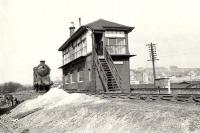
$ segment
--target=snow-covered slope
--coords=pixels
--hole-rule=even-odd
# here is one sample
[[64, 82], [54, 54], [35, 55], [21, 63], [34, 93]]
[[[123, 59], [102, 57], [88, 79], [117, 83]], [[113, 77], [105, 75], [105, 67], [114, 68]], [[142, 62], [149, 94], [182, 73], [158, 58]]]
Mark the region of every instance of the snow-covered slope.
[[160, 103], [156, 102], [148, 102], [132, 100], [106, 99], [101, 99], [97, 97], [93, 96], [89, 96], [84, 94], [75, 94], [77, 93], [69, 94], [61, 89], [56, 88], [52, 88], [50, 91], [31, 100], [26, 101], [17, 107], [8, 115], [17, 120], [18, 125], [16, 130], [27, 129], [32, 133], [191, 133], [200, 133], [200, 109], [199, 105], [179, 104], [168, 103], [164, 102]]

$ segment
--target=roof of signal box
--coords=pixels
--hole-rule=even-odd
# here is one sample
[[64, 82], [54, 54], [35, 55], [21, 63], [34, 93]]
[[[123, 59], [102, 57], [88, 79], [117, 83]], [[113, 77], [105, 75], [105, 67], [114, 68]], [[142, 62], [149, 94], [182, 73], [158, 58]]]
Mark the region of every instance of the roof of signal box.
[[70, 37], [58, 50], [58, 51], [62, 51], [74, 40], [79, 37], [82, 33], [86, 31], [87, 29], [88, 28], [95, 32], [96, 31], [103, 31], [108, 30], [112, 31], [110, 30], [124, 31], [128, 33], [131, 32], [134, 28], [135, 27], [131, 27], [124, 25], [109, 21], [101, 19], [97, 20], [88, 24], [82, 26], [77, 30]]

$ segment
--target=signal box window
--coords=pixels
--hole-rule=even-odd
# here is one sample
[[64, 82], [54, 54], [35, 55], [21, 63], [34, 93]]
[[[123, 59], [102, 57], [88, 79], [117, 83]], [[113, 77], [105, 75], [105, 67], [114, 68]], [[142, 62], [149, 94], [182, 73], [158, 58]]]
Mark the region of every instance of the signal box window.
[[110, 54], [126, 54], [127, 47], [125, 43], [125, 38], [106, 38], [108, 39], [108, 43], [107, 48]]
[[83, 68], [79, 68], [78, 71], [77, 76], [78, 74], [78, 82], [83, 82], [84, 80], [84, 73]]
[[75, 83], [76, 82], [76, 78], [75, 71], [72, 71], [70, 75], [71, 83]]
[[65, 84], [69, 84], [70, 82], [70, 74], [66, 74], [68, 75], [65, 75]]

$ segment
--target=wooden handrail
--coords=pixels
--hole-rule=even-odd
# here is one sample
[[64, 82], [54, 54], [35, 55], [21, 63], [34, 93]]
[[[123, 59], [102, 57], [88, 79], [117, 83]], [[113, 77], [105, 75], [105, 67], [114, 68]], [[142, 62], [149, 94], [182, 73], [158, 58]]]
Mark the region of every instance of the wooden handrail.
[[119, 73], [115, 65], [114, 64], [112, 59], [109, 53], [108, 54], [108, 49], [107, 51], [106, 47], [104, 47], [104, 57], [106, 61], [107, 62], [110, 69], [113, 75], [113, 77], [114, 77], [119, 88], [121, 91], [121, 76], [120, 78]]
[[109, 91], [108, 88], [108, 84], [107, 86], [108, 79], [102, 65], [98, 57], [95, 48], [94, 50], [94, 56], [93, 54], [94, 58], [94, 61], [99, 74], [105, 88], [107, 92]]

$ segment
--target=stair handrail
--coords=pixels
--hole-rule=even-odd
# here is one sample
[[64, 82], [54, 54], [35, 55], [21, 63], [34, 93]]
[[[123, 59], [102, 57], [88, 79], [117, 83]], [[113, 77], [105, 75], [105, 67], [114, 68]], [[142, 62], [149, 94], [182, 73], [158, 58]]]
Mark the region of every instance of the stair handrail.
[[94, 52], [94, 61], [99, 74], [104, 86], [107, 92], [108, 90], [109, 92], [108, 88], [108, 84], [107, 86], [108, 79], [102, 65], [100, 61], [96, 52], [96, 50], [94, 50], [93, 54]]
[[109, 68], [110, 66], [110, 70], [111, 70], [113, 75], [120, 90], [121, 90], [121, 76], [120, 78], [119, 73], [115, 65], [114, 64], [112, 59], [109, 53], [108, 52], [107, 48], [105, 46], [104, 49], [104, 56], [106, 61], [107, 61]]

